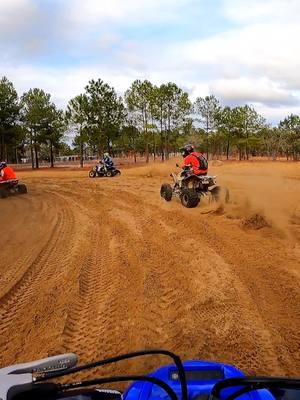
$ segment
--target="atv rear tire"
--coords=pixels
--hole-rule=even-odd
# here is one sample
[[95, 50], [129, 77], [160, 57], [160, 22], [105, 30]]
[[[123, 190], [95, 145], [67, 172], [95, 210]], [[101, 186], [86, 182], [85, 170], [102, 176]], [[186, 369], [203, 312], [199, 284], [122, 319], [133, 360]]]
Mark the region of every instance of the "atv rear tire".
[[26, 194], [27, 192], [27, 188], [25, 184], [18, 184], [17, 189], [18, 189], [18, 193], [22, 194]]
[[89, 177], [91, 178], [95, 178], [96, 176], [96, 172], [94, 170], [90, 170], [89, 173]]
[[195, 190], [191, 189], [184, 189], [181, 194], [180, 196], [181, 202], [184, 207], [191, 208], [195, 208], [198, 204], [200, 201], [198, 194]]
[[172, 188], [170, 184], [169, 184], [166, 183], [161, 186], [160, 194], [162, 198], [164, 198], [167, 202], [171, 201], [173, 193]]

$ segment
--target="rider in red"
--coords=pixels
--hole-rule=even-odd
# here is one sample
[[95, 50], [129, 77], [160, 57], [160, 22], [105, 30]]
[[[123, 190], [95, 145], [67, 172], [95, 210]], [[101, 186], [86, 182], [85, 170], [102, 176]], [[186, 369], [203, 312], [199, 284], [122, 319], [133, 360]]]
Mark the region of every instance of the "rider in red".
[[7, 166], [6, 162], [0, 162], [0, 183], [3, 183], [8, 181], [15, 180], [17, 179], [14, 170], [10, 167]]
[[[202, 153], [195, 152], [194, 146], [189, 144], [187, 146], [186, 144], [182, 150], [182, 154], [184, 158], [184, 165], [181, 167], [183, 168], [189, 165], [191, 165], [193, 170], [194, 175], [207, 175], [208, 167], [207, 169], [207, 162]], [[203, 161], [203, 164], [206, 164], [201, 166], [200, 158], [202, 157]]]

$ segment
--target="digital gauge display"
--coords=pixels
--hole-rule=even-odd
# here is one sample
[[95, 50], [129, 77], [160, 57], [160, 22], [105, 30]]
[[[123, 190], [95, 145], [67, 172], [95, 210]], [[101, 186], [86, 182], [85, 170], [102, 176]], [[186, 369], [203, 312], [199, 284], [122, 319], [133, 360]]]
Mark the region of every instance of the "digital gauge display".
[[[215, 380], [224, 379], [224, 374], [222, 370], [187, 370], [185, 371], [186, 379], [189, 380]], [[178, 381], [179, 379], [179, 375], [177, 371], [170, 371], [170, 379], [174, 381]]]

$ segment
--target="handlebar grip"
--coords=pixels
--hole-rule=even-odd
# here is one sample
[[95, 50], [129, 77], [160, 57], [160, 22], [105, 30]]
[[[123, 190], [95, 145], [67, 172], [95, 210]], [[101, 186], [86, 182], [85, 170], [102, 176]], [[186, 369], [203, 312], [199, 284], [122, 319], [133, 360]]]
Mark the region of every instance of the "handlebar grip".
[[77, 355], [73, 353], [66, 353], [68, 354], [59, 355], [42, 359], [27, 363], [13, 365], [2, 369], [0, 369], [0, 374], [3, 375], [11, 374], [42, 373], [52, 372], [56, 371], [65, 370], [74, 367], [77, 363]]

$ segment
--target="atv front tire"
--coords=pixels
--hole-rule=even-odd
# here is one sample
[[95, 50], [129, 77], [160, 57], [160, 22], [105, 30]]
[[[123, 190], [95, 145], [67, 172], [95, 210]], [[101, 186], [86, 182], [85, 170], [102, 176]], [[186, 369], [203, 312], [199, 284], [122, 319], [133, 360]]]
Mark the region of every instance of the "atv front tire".
[[180, 197], [182, 205], [187, 208], [195, 208], [198, 204], [200, 201], [198, 194], [195, 190], [191, 189], [184, 189], [181, 194]]
[[0, 189], [0, 198], [7, 198], [8, 196], [8, 194], [6, 190], [2, 189]]
[[27, 192], [27, 188], [25, 184], [18, 184], [17, 189], [18, 189], [18, 193], [22, 194], [26, 194]]
[[121, 175], [121, 171], [119, 170], [115, 170], [114, 172], [114, 176], [120, 176]]
[[89, 173], [89, 177], [91, 178], [95, 178], [96, 176], [96, 172], [94, 170], [90, 170]]
[[167, 202], [171, 201], [173, 193], [172, 188], [170, 184], [163, 184], [161, 187], [160, 193], [161, 197], [165, 199]]

